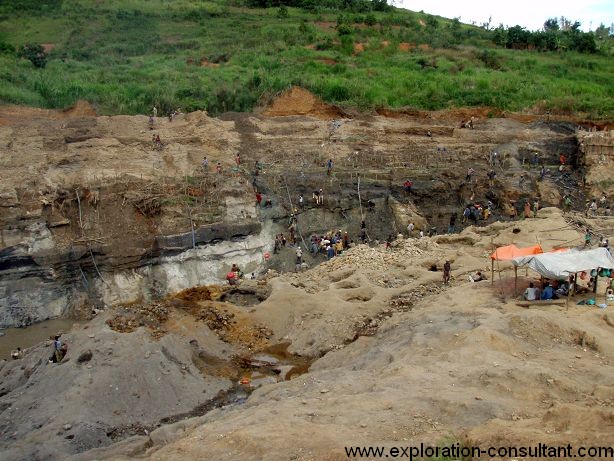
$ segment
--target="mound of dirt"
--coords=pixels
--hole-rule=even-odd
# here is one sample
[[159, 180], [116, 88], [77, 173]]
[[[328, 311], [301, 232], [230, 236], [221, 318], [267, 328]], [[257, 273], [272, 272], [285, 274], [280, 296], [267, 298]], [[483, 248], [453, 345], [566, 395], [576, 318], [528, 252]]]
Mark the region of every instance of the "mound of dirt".
[[310, 116], [324, 120], [333, 119], [345, 116], [344, 112], [340, 108], [325, 103], [312, 93], [305, 89], [295, 86], [284, 92], [272, 102], [268, 108], [262, 113], [267, 116], [288, 116], [299, 115]]
[[65, 116], [70, 117], [94, 117], [97, 115], [95, 110], [89, 102], [85, 100], [78, 100], [73, 106], [62, 111]]

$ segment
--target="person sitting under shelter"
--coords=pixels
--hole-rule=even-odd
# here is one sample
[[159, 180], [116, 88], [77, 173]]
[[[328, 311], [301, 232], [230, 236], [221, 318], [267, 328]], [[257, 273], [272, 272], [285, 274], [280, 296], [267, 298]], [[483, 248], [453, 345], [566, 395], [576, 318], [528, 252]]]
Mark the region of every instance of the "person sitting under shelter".
[[525, 300], [530, 301], [534, 301], [538, 299], [539, 299], [540, 292], [539, 294], [539, 288], [535, 287], [533, 282], [530, 282], [529, 287], [525, 290], [524, 295]]
[[570, 287], [568, 283], [564, 282], [561, 282], [555, 291], [555, 296], [559, 298], [563, 298], [567, 296], [569, 292]]
[[542, 300], [550, 300], [554, 299], [554, 290], [551, 283], [548, 283], [546, 287], [544, 288], [540, 298]]

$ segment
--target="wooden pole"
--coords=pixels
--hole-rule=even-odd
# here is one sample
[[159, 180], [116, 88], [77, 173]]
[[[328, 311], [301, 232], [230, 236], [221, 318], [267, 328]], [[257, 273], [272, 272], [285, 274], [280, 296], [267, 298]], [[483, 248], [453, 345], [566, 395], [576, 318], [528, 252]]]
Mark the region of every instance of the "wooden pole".
[[494, 284], [494, 259], [491, 259], [491, 286], [495, 285]]
[[517, 267], [518, 266], [514, 265], [515, 278], [514, 285], [514, 295], [516, 298], [517, 294]]
[[572, 286], [571, 282], [572, 280], [572, 276], [570, 275], [568, 279], [568, 284], [569, 284], [567, 297], [566, 300], [566, 310], [570, 309], [569, 308], [569, 301], [572, 291]]

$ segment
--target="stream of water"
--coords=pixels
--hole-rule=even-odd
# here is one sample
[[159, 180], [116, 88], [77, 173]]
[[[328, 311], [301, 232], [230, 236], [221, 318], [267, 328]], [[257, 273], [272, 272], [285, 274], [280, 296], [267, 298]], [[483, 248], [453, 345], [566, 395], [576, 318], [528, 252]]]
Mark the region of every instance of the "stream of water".
[[68, 319], [53, 319], [34, 324], [24, 328], [9, 328], [0, 330], [0, 359], [10, 359], [11, 351], [19, 347], [23, 350], [51, 338], [58, 333], [64, 333], [70, 330], [77, 321]]

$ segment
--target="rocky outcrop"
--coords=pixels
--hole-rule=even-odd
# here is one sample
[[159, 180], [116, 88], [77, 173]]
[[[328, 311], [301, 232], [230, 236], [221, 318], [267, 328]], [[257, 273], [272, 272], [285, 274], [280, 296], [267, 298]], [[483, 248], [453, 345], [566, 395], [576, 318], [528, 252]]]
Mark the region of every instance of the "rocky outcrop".
[[[528, 199], [539, 195], [544, 206], [559, 201], [558, 189], [574, 187], [573, 178], [537, 186], [537, 168], [528, 168], [529, 159], [536, 151], [545, 164], [556, 164], [559, 154], [564, 152], [572, 165], [579, 164], [574, 124], [492, 118], [476, 119], [472, 130], [459, 128], [460, 120], [421, 113], [397, 114], [393, 117], [362, 115], [352, 117], [322, 104], [300, 89], [291, 90], [271, 107], [273, 118], [260, 114], [228, 114], [217, 120], [202, 112], [178, 115], [175, 119], [157, 118], [151, 128], [145, 116], [96, 117], [88, 111], [65, 112], [12, 110], [0, 134], [0, 326], [23, 325], [42, 319], [138, 299], [149, 299], [196, 284], [222, 281], [226, 270], [234, 261], [252, 273], [264, 268], [262, 256], [278, 233], [288, 234], [288, 216], [297, 213], [300, 236], [307, 242], [311, 234], [342, 230], [357, 241], [363, 219], [372, 240], [383, 240], [404, 230], [410, 220], [417, 226], [446, 230], [451, 214], [459, 213], [468, 201], [495, 203], [495, 216], [510, 215]], [[496, 167], [498, 176], [493, 187], [488, 186], [489, 152], [498, 151], [502, 160]], [[275, 255], [267, 267], [287, 270], [295, 265]], [[271, 208], [256, 208], [255, 191], [271, 202]], [[312, 199], [313, 191], [323, 189], [324, 204], [316, 205]], [[404, 180], [414, 181], [411, 195], [403, 190]], [[468, 166], [478, 171], [470, 182], [465, 177]], [[160, 147], [151, 142], [154, 135], [160, 136]], [[520, 174], [529, 175], [519, 188]], [[328, 159], [335, 165], [327, 175]], [[304, 199], [303, 207], [297, 206], [301, 193]], [[205, 155], [209, 166], [202, 167]]]
[[271, 248], [270, 228], [264, 229], [259, 222], [209, 225], [194, 230], [194, 240], [191, 232], [155, 238], [154, 247], [116, 255], [103, 246], [88, 250], [83, 246], [66, 251], [56, 248], [50, 231], [40, 222], [25, 229], [20, 244], [4, 248], [0, 253], [0, 327], [19, 326], [67, 314], [84, 306], [101, 307], [144, 299], [148, 300], [200, 284], [214, 283], [223, 279], [232, 261], [253, 272], [263, 263], [263, 253]]

